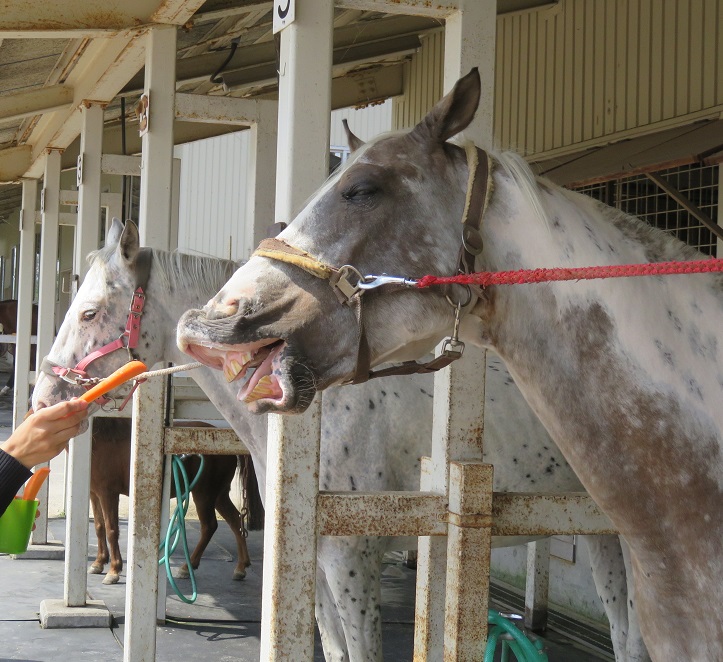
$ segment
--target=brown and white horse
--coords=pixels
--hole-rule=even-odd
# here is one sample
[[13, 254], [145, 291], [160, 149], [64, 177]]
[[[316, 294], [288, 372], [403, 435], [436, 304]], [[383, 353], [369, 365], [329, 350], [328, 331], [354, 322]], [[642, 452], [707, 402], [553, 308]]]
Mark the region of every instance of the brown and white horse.
[[[462, 340], [495, 350], [507, 365], [515, 381], [587, 489], [630, 544], [641, 630], [654, 660], [723, 661], [723, 411], [719, 400], [723, 383], [723, 346], [717, 339], [723, 324], [723, 281], [715, 274], [488, 287], [474, 291], [462, 314]], [[239, 378], [252, 366], [258, 366], [238, 396], [257, 412], [303, 411], [318, 390], [347, 381], [358, 373], [360, 337], [355, 308], [341, 305], [323, 270], [351, 265], [361, 274], [390, 274], [401, 277], [457, 274], [462, 241], [461, 230], [470, 170], [465, 150], [447, 141], [470, 124], [480, 100], [480, 80], [474, 69], [410, 132], [383, 136], [360, 148], [339, 172], [329, 179], [278, 238], [284, 242], [283, 261], [260, 255], [251, 258], [202, 310], [189, 311], [179, 324], [179, 346], [196, 358]], [[688, 260], [704, 257], [663, 232], [584, 196], [536, 179], [518, 155], [492, 154], [489, 203], [481, 219], [482, 248], [473, 268], [488, 271]], [[420, 358], [451, 332], [454, 314], [444, 295], [465, 301], [461, 288], [423, 290], [396, 285], [365, 293], [362, 311], [370, 364]]]

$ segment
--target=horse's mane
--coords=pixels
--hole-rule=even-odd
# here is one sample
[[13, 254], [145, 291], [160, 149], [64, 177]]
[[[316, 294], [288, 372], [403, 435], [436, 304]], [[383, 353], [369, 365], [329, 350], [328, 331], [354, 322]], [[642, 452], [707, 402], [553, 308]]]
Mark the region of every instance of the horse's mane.
[[[211, 257], [183, 253], [179, 251], [170, 252], [158, 249], [152, 249], [152, 272], [154, 279], [162, 293], [170, 294], [174, 290], [186, 288], [196, 290], [209, 296], [214, 295], [228, 280], [240, 264], [234, 261]], [[91, 266], [97, 261], [108, 263], [116, 249], [114, 245], [91, 252], [88, 257], [88, 261]]]
[[224, 285], [241, 264], [234, 261], [211, 257], [183, 253], [179, 251], [170, 252], [153, 249], [153, 264], [157, 269], [152, 270], [161, 291], [170, 293], [172, 289], [185, 288], [197, 290], [213, 295]]
[[494, 157], [519, 188], [524, 199], [528, 202], [542, 222], [549, 227], [552, 221], [542, 193], [546, 191], [562, 195], [578, 207], [589, 207], [591, 213], [602, 217], [615, 226], [627, 237], [643, 246], [648, 260], [654, 262], [681, 259], [685, 260], [702, 259], [706, 256], [696, 249], [691, 247], [667, 232], [652, 226], [644, 221], [586, 195], [566, 189], [544, 178], [535, 176], [527, 162], [519, 155], [513, 152], [494, 152]]

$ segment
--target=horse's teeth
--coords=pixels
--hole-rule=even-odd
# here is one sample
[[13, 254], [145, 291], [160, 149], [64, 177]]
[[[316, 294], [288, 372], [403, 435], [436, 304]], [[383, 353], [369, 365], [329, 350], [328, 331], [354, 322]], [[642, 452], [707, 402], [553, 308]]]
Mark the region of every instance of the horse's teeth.
[[261, 378], [251, 393], [250, 393], [244, 397], [244, 402], [251, 402], [273, 395], [275, 390], [272, 384], [270, 376], [266, 375]]
[[229, 361], [224, 364], [224, 374], [228, 382], [232, 382], [237, 376], [244, 366], [234, 359]]

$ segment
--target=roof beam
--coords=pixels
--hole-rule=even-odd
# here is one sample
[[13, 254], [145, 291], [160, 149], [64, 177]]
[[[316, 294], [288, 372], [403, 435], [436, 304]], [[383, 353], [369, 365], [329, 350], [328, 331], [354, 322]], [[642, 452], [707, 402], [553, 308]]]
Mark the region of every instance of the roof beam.
[[39, 114], [52, 112], [69, 107], [73, 104], [74, 94], [73, 89], [64, 85], [53, 85], [27, 91], [8, 94], [0, 96], [0, 121], [5, 121], [21, 119]]
[[444, 18], [458, 11], [461, 3], [457, 0], [446, 0], [431, 3], [427, 0], [335, 0], [335, 6], [341, 8], [397, 14], [413, 15], [440, 18]]
[[109, 6], [104, 0], [68, 0], [44, 3], [41, 11], [28, 11], [28, 0], [5, 0], [0, 18], [0, 38], [64, 38], [108, 36], [122, 31], [159, 23], [184, 25], [202, 4], [202, 0], [129, 0]]
[[0, 150], [0, 182], [17, 182], [29, 168], [31, 160], [31, 147], [28, 145], [24, 145]]
[[[334, 48], [338, 59], [347, 61], [342, 49], [358, 48], [366, 44], [388, 39], [399, 39], [439, 27], [439, 22], [427, 18], [408, 16], [395, 16], [365, 23], [362, 27], [354, 24], [337, 28], [334, 32]], [[221, 65], [228, 55], [228, 51], [218, 52], [178, 59], [176, 65], [178, 84], [208, 79]], [[264, 66], [273, 65], [275, 78], [276, 47], [272, 40], [237, 49], [236, 53], [224, 70], [224, 74]], [[143, 72], [141, 71], [128, 82], [123, 89], [123, 94], [140, 93], [143, 89]]]

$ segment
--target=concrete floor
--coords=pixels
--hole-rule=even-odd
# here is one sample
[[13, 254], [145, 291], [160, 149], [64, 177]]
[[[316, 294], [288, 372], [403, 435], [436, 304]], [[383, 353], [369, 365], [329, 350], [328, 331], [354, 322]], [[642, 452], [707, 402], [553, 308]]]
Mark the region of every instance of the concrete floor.
[[[169, 590], [166, 606], [167, 624], [157, 629], [156, 659], [160, 662], [176, 662], [180, 659], [246, 662], [259, 661], [259, 649], [263, 532], [251, 532], [248, 541], [252, 562], [245, 580], [240, 582], [231, 581], [235, 557], [235, 544], [229, 528], [221, 524], [203, 559], [197, 575], [199, 598], [193, 606], [185, 604]], [[42, 630], [37, 617], [42, 599], [63, 598], [63, 561], [26, 560], [0, 556], [0, 660], [16, 660], [26, 662], [49, 662], [63, 657], [70, 662], [121, 662], [123, 658], [125, 583], [125, 571], [118, 585], [106, 586], [102, 584], [102, 575], [88, 575], [88, 599], [103, 600], [114, 617], [113, 628], [65, 630]], [[385, 662], [399, 662], [412, 659], [413, 633], [414, 572], [392, 558], [383, 569], [383, 638]], [[591, 662], [602, 658], [553, 632], [545, 640], [550, 662]], [[53, 519], [49, 528], [52, 537], [63, 540], [65, 533], [64, 519]], [[95, 554], [94, 530], [89, 526], [89, 565]], [[188, 525], [191, 545], [198, 537], [198, 523], [192, 520]], [[126, 545], [127, 522], [123, 521], [121, 526], [122, 548]], [[317, 636], [315, 662], [324, 662]], [[180, 589], [190, 593], [190, 580], [179, 580]]]

